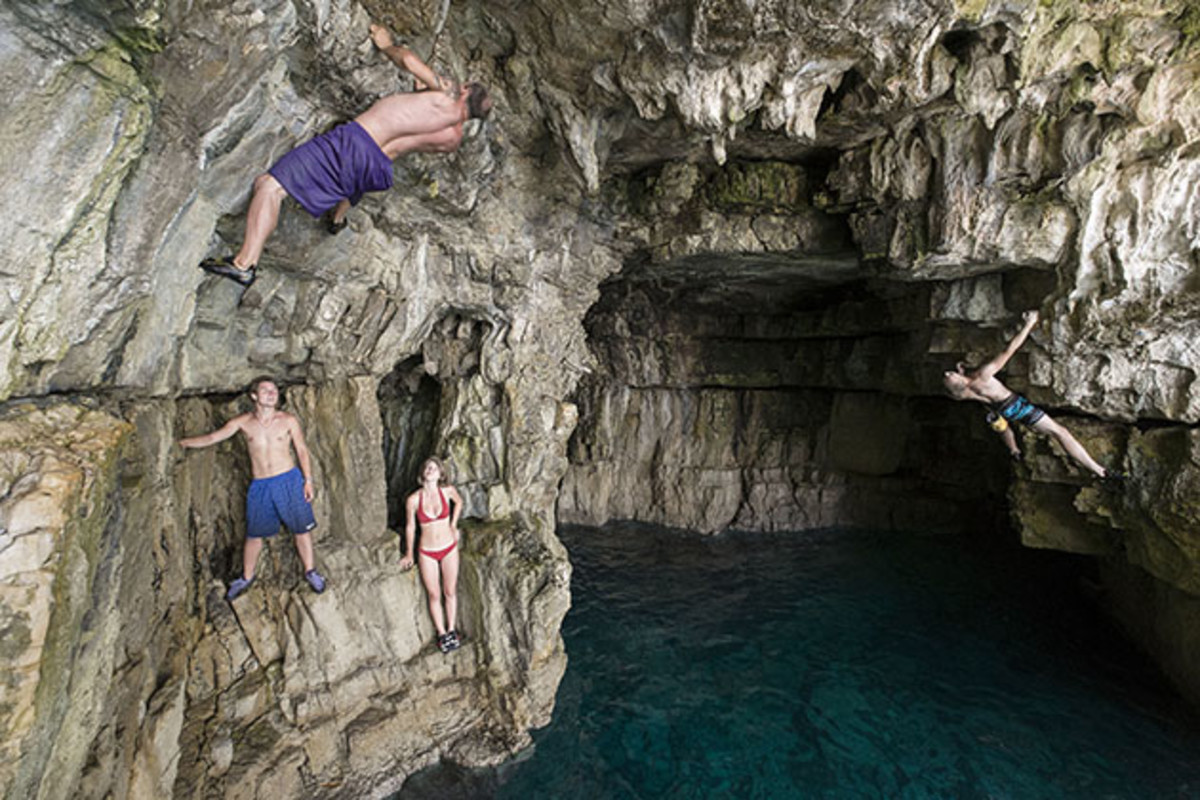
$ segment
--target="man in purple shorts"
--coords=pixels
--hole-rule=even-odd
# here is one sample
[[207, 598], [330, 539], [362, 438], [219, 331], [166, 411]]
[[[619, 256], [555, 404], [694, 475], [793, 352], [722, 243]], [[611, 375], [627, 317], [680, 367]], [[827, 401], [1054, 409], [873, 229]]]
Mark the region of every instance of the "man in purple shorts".
[[1057, 441], [1074, 461], [1101, 479], [1111, 482], [1120, 482], [1125, 476], [1122, 472], [1107, 469], [1098, 463], [1068, 430], [1023, 396], [1013, 392], [995, 377], [1024, 343], [1040, 318], [1035, 309], [1024, 313], [1022, 327], [1005, 349], [979, 368], [968, 372], [960, 361], [954, 370], [943, 372], [943, 383], [949, 395], [956, 400], [973, 400], [989, 405], [988, 422], [1001, 437], [1015, 460], [1022, 456], [1011, 423], [1020, 423], [1032, 430], [1048, 435]]
[[461, 142], [463, 121], [488, 116], [492, 103], [484, 86], [472, 82], [461, 87], [435, 73], [409, 49], [395, 44], [388, 29], [374, 24], [369, 28], [372, 41], [390, 60], [413, 75], [422, 91], [395, 94], [382, 98], [355, 119], [292, 150], [256, 180], [248, 212], [243, 243], [237, 255], [206, 259], [199, 264], [204, 271], [229, 278], [247, 287], [254, 281], [257, 263], [268, 238], [277, 225], [282, 200], [289, 195], [316, 218], [332, 210], [330, 230], [335, 233], [343, 228], [345, 212], [367, 192], [384, 191], [392, 187], [392, 159], [409, 152], [454, 152]]
[[326, 581], [315, 567], [311, 532], [316, 526], [311, 504], [313, 497], [310, 456], [299, 423], [293, 415], [279, 410], [280, 394], [277, 384], [266, 376], [255, 379], [248, 390], [255, 409], [235, 417], [219, 429], [205, 435], [181, 439], [178, 444], [185, 448], [201, 448], [226, 440], [239, 431], [243, 434], [250, 454], [253, 479], [247, 492], [246, 509], [247, 532], [243, 552], [243, 573], [230, 584], [225, 598], [231, 601], [244, 592], [253, 582], [257, 562], [265, 539], [277, 535], [281, 522], [293, 534], [295, 545], [304, 569], [304, 577], [314, 591], [321, 594], [325, 589]]

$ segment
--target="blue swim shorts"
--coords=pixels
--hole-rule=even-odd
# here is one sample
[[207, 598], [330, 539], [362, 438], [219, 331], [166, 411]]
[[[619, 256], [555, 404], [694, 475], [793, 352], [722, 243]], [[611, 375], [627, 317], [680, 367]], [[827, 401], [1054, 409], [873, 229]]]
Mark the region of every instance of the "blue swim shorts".
[[1033, 404], [1026, 398], [1018, 394], [1014, 394], [994, 408], [997, 412], [1011, 423], [1021, 423], [1031, 428], [1045, 416], [1045, 412]]
[[294, 535], [308, 532], [317, 527], [311, 504], [304, 499], [304, 479], [301, 471], [295, 467], [289, 471], [272, 477], [253, 480], [248, 488], [246, 502], [247, 538], [267, 538], [277, 534], [281, 523]]

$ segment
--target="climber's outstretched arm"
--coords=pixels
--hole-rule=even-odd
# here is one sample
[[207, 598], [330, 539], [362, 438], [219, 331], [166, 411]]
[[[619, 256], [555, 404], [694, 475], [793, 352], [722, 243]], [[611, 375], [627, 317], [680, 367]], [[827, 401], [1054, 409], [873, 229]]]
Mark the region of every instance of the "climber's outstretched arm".
[[396, 65], [412, 74], [416, 79], [420, 88], [432, 88], [448, 90], [452, 87], [452, 82], [438, 75], [409, 48], [395, 44], [391, 33], [383, 26], [372, 24], [370, 28], [370, 35], [374, 45]]

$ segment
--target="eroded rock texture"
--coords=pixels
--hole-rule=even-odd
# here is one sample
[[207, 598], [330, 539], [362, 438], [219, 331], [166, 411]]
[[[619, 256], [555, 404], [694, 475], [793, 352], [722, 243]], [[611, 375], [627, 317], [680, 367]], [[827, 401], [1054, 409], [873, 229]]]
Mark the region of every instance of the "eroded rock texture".
[[[67, 5], [18, 0], [0, 8], [0, 67], [9, 99], [0, 124], [0, 397], [0, 624], [11, 669], [0, 694], [0, 791], [7, 797], [357, 797], [389, 791], [414, 769], [442, 756], [480, 764], [512, 752], [549, 713], [565, 660], [557, 628], [568, 605], [569, 563], [553, 532], [555, 519], [639, 518], [706, 531], [839, 524], [978, 532], [1002, 524], [1009, 506], [1026, 543], [1099, 557], [1118, 614], [1192, 696], [1200, 697], [1192, 619], [1200, 582], [1196, 503], [1196, 277], [1200, 17], [1190, 2], [764, 2], [707, 0], [371, 2], [292, 0], [78, 2]], [[388, 23], [444, 71], [492, 85], [497, 108], [453, 156], [413, 156], [396, 163], [396, 190], [365, 199], [336, 238], [290, 204], [250, 291], [203, 275], [194, 264], [237, 245], [252, 179], [289, 148], [405, 85], [364, 36], [370, 18]], [[319, 487], [317, 552], [333, 583], [322, 597], [306, 593], [286, 539], [273, 543], [254, 593], [231, 608], [220, 593], [238, 558], [247, 467], [238, 442], [184, 457], [172, 440], [216, 426], [242, 407], [237, 392], [262, 371], [284, 378], [313, 449]], [[463, 598], [469, 645], [449, 660], [434, 652], [417, 579], [401, 572], [388, 519], [419, 448], [448, 453], [467, 504]], [[1136, 476], [1120, 493], [1096, 488], [1052, 445], [1026, 438], [1024, 463], [1011, 469], [974, 410], [941, 398], [940, 370], [996, 350], [1018, 312], [1033, 306], [1045, 320], [1008, 372], [1012, 385], [1048, 407], [1102, 459]]]

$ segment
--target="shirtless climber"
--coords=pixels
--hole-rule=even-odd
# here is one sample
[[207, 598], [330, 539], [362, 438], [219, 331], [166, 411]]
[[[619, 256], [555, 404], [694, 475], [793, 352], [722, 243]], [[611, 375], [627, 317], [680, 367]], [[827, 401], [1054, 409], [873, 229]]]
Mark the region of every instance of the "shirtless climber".
[[[314, 495], [309, 454], [299, 423], [293, 415], [279, 410], [280, 394], [277, 384], [266, 376], [255, 379], [248, 389], [255, 408], [232, 419], [219, 429], [205, 435], [181, 439], [178, 444], [185, 449], [206, 447], [228, 439], [240, 431], [245, 438], [250, 456], [253, 479], [248, 489], [246, 503], [246, 537], [244, 545], [242, 574], [229, 585], [226, 598], [231, 601], [248, 589], [254, 580], [256, 565], [265, 539], [276, 535], [282, 522], [293, 535], [295, 546], [303, 565], [305, 579], [316, 593], [325, 591], [326, 581], [315, 568], [311, 531], [317, 526], [311, 504]], [[294, 447], [296, 459], [291, 458]]]
[[372, 24], [369, 32], [374, 45], [397, 65], [412, 74], [418, 82], [418, 91], [385, 96], [353, 120], [290, 151], [255, 180], [253, 196], [248, 210], [243, 244], [237, 255], [203, 260], [199, 267], [248, 287], [256, 278], [256, 265], [266, 241], [277, 225], [281, 203], [286, 195], [295, 198], [306, 211], [318, 218], [332, 209], [329, 230], [337, 234], [345, 225], [345, 214], [366, 192], [385, 191], [393, 185], [391, 160], [410, 152], [446, 153], [455, 151], [461, 142], [463, 121], [487, 116], [493, 106], [485, 88], [476, 82], [461, 86], [435, 73], [409, 49], [395, 44], [388, 29]]
[[1097, 463], [1069, 431], [1024, 397], [1011, 391], [995, 377], [1023, 344], [1039, 320], [1038, 311], [1026, 311], [1023, 316], [1024, 324], [1005, 349], [977, 370], [968, 373], [960, 362], [954, 370], [944, 372], [943, 381], [950, 396], [956, 400], [974, 400], [989, 405], [988, 421], [1001, 436], [1014, 459], [1019, 459], [1021, 454], [1015, 434], [1009, 424], [1019, 422], [1036, 431], [1051, 436], [1059, 442], [1073, 460], [1102, 479], [1117, 481], [1125, 478], [1122, 473], [1107, 469]]

